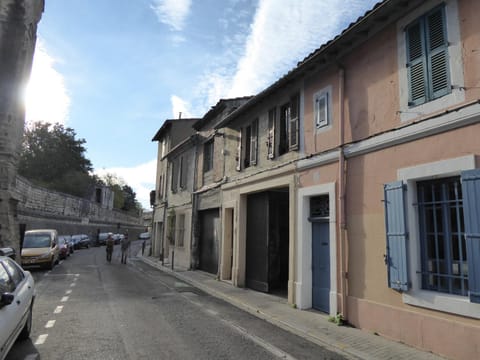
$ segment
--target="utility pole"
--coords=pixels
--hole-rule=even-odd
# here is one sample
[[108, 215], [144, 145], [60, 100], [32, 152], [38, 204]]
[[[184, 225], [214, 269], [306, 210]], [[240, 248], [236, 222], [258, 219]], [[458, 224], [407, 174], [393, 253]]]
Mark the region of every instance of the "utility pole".
[[20, 234], [17, 216], [17, 205], [19, 200], [15, 196], [15, 187], [19, 153], [24, 129], [25, 115], [24, 93], [31, 71], [36, 40], [37, 26], [44, 9], [44, 0], [0, 0], [0, 152], [0, 247], [13, 247], [19, 257], [20, 241]]

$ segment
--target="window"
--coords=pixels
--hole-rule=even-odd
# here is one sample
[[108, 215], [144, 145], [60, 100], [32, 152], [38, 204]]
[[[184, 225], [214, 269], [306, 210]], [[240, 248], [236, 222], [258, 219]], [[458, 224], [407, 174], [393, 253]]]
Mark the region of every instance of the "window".
[[182, 247], [184, 246], [184, 242], [185, 224], [185, 216], [184, 214], [180, 214], [178, 218], [177, 237], [177, 245], [178, 247]]
[[468, 265], [464, 232], [464, 225], [462, 197], [462, 191], [459, 177], [445, 179], [417, 182], [417, 191], [422, 267], [422, 289], [467, 296], [468, 288]]
[[267, 147], [267, 155], [268, 159], [273, 159], [275, 155], [275, 134], [276, 112], [276, 108], [273, 108], [269, 110], [268, 115], [268, 126]]
[[172, 212], [168, 215], [167, 222], [168, 226], [168, 230], [167, 237], [170, 245], [175, 245], [175, 230], [176, 216], [174, 212]]
[[9, 275], [6, 270], [2, 265], [2, 263], [0, 263], [0, 291], [1, 293], [8, 292], [13, 292], [15, 286]]
[[280, 135], [279, 148], [279, 156], [287, 152], [298, 149], [299, 127], [299, 95], [297, 94], [291, 98], [289, 103], [286, 104], [281, 107], [279, 137]]
[[416, 106], [433, 100], [448, 94], [451, 92], [449, 68], [448, 63], [448, 42], [445, 15], [445, 6], [442, 5], [420, 17], [412, 23], [406, 27], [407, 65], [409, 89], [409, 106]]
[[[434, 299], [430, 296], [428, 301], [421, 300], [421, 296], [425, 299], [427, 295], [419, 295], [420, 300], [416, 301], [414, 294], [406, 298], [408, 303], [421, 306], [430, 306], [438, 309], [470, 316], [478, 317], [478, 309], [472, 309], [469, 304], [480, 304], [480, 242], [477, 237], [480, 232], [480, 169], [461, 171], [460, 176], [448, 177], [431, 176], [436, 179], [413, 182], [415, 187], [409, 186], [408, 189], [415, 192], [414, 196], [406, 197], [407, 188], [402, 180], [385, 185], [385, 210], [387, 237], [387, 247], [386, 262], [388, 269], [388, 281], [391, 288], [402, 291], [409, 291], [412, 283], [411, 275], [419, 278], [412, 281], [418, 284], [418, 288], [434, 294], [447, 294], [470, 300], [462, 306], [454, 302], [456, 298], [446, 297]], [[469, 164], [474, 160], [460, 158], [443, 162], [440, 166], [454, 168], [456, 163]], [[424, 177], [429, 166], [425, 166], [404, 170], [405, 175], [409, 172]], [[418, 253], [409, 249], [408, 240], [409, 232], [416, 241], [411, 245], [414, 250], [419, 247]], [[414, 211], [416, 215], [407, 221], [407, 209]], [[418, 255], [419, 259], [409, 258], [409, 253]], [[412, 272], [408, 270], [408, 265], [411, 261]]]
[[186, 189], [187, 181], [187, 158], [184, 156], [180, 156], [171, 162], [172, 169], [171, 172], [171, 189], [173, 193], [177, 193], [178, 189], [182, 190]]
[[159, 179], [158, 196], [159, 199], [163, 199], [163, 175], [160, 175]]
[[178, 182], [179, 180], [179, 186], [182, 190], [186, 189], [187, 181], [187, 159], [185, 156], [181, 156], [179, 161], [180, 163], [180, 172]]
[[317, 92], [314, 96], [314, 113], [315, 125], [317, 129], [325, 127], [331, 124], [330, 115], [330, 96], [331, 90], [327, 89]]
[[[244, 148], [245, 150], [243, 156], [243, 168], [247, 168], [257, 164], [258, 142], [258, 119], [255, 119], [252, 123], [243, 129], [242, 128], [241, 134], [245, 139]], [[241, 146], [239, 149], [241, 156]], [[237, 170], [239, 170], [238, 167], [237, 165]]]
[[203, 168], [204, 172], [207, 172], [213, 169], [214, 155], [214, 141], [215, 140], [211, 139], [204, 144], [204, 150], [203, 154], [204, 154], [203, 164]]
[[177, 187], [178, 171], [178, 167], [174, 160], [171, 163], [171, 189], [172, 193], [176, 193], [177, 191]]
[[257, 159], [258, 145], [257, 147], [258, 141], [258, 119], [256, 119], [252, 122], [251, 126], [250, 143], [250, 144], [249, 165], [256, 165], [257, 163]]

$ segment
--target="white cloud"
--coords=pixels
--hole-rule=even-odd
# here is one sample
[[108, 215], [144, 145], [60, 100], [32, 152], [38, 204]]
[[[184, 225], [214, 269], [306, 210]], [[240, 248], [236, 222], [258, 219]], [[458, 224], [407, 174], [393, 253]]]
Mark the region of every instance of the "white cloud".
[[174, 31], [180, 31], [183, 29], [185, 21], [189, 14], [191, 6], [191, 0], [153, 0], [151, 7], [156, 14], [160, 22], [170, 26]]
[[180, 117], [180, 112], [182, 118], [188, 118], [192, 117], [191, 113], [189, 109], [190, 105], [188, 102], [181, 98], [175, 95], [173, 95], [172, 97], [171, 95], [172, 113], [172, 118], [176, 119]]
[[71, 101], [66, 87], [63, 75], [55, 69], [55, 65], [59, 61], [49, 55], [41, 40], [39, 39], [36, 46], [30, 80], [27, 86], [25, 99], [26, 109], [26, 122], [40, 121], [65, 124], [68, 118], [70, 105]]
[[[300, 0], [294, 1], [282, 0], [259, 0], [258, 6], [248, 31], [248, 35], [226, 33], [224, 41], [228, 45], [221, 59], [204, 73], [200, 81], [198, 89], [203, 93], [204, 98], [208, 98], [209, 106], [215, 104], [220, 98], [253, 95], [266, 88], [291, 70], [310, 53], [340, 33], [349, 23], [354, 21], [377, 2], [377, 0], [367, 0], [363, 1], [353, 0]], [[240, 21], [234, 16], [230, 19], [222, 19], [222, 21]], [[226, 29], [229, 24], [223, 24]]]
[[136, 198], [142, 205], [146, 209], [150, 209], [150, 191], [155, 189], [157, 159], [154, 159], [149, 162], [131, 167], [126, 167], [106, 168], [94, 171], [98, 176], [102, 176], [108, 173], [111, 174], [115, 174], [125, 181], [125, 183], [133, 189], [136, 194]]

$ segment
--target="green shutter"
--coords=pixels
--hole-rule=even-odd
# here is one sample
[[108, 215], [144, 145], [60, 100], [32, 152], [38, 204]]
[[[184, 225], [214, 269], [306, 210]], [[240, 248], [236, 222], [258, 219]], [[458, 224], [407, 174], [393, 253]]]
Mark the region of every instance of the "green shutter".
[[402, 180], [384, 185], [385, 225], [386, 223], [386, 240], [387, 244], [385, 261], [388, 268], [388, 284], [390, 288], [400, 291], [406, 291], [409, 289], [407, 240], [408, 237], [406, 223], [405, 199], [404, 194], [405, 191]]
[[406, 28], [407, 60], [409, 91], [409, 106], [416, 106], [443, 96], [451, 92], [449, 69], [448, 46], [445, 12], [444, 5], [436, 8], [418, 19]]
[[448, 45], [445, 18], [444, 6], [441, 7], [434, 10], [426, 16], [426, 29], [428, 52], [428, 56], [429, 80], [428, 78], [429, 84], [430, 98], [433, 99], [446, 95], [450, 92], [450, 83], [448, 67]]
[[409, 105], [414, 106], [425, 103], [427, 99], [427, 68], [425, 43], [423, 35], [424, 31], [424, 22], [420, 20], [409, 26], [406, 31], [407, 41], [407, 62], [409, 86]]
[[470, 301], [476, 303], [480, 303], [480, 169], [476, 169], [462, 172], [462, 187], [465, 229], [466, 248], [468, 267], [468, 277]]

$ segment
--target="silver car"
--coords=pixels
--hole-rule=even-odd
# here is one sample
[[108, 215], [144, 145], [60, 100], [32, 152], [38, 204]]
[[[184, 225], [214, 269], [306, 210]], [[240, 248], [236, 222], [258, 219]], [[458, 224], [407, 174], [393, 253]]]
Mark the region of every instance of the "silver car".
[[34, 281], [32, 276], [29, 271], [24, 271], [13, 259], [4, 256], [0, 256], [0, 359], [4, 359], [13, 345], [17, 338], [22, 339], [29, 338], [32, 324], [32, 313], [35, 294]]

